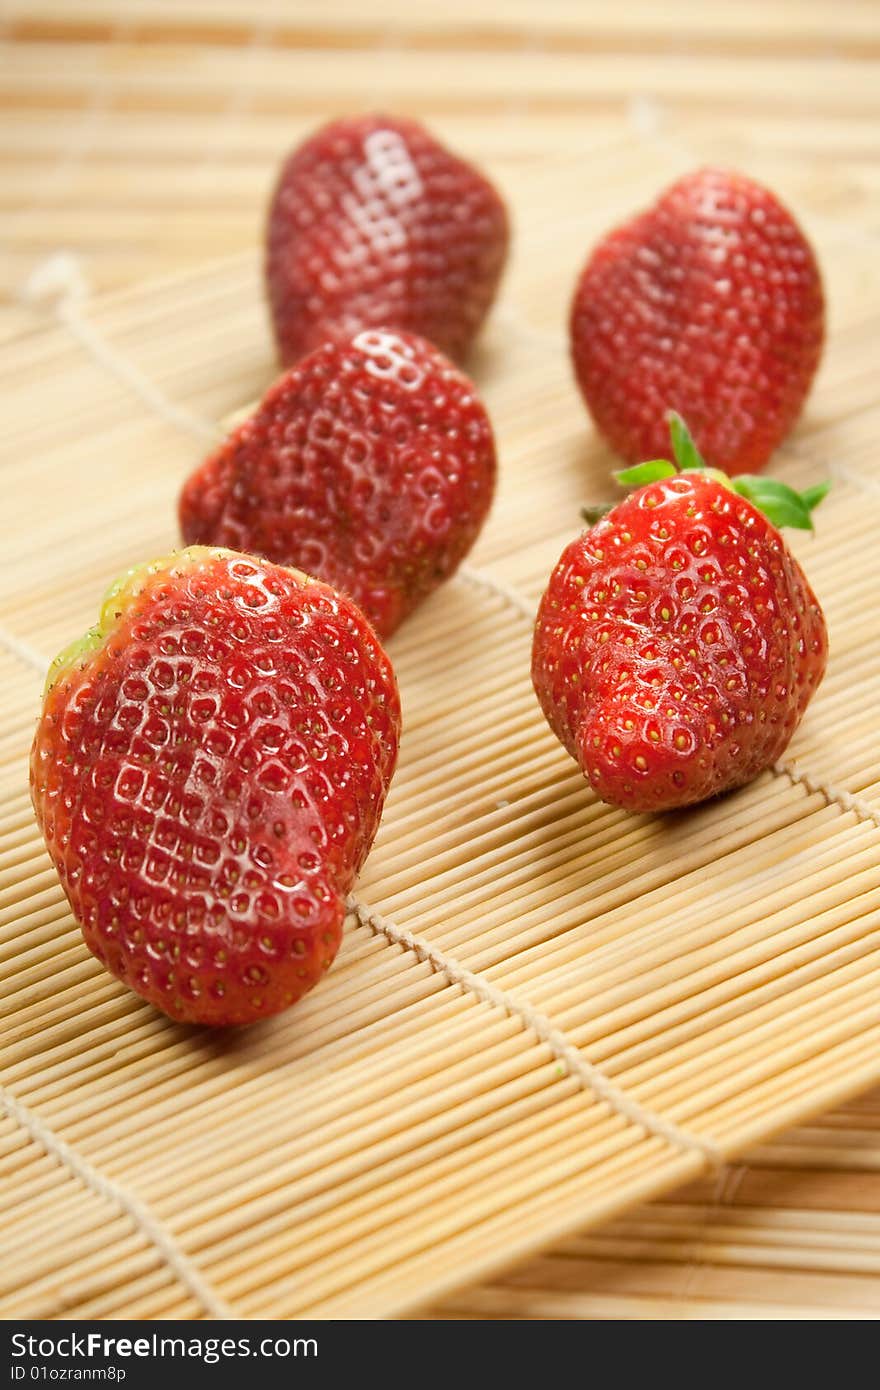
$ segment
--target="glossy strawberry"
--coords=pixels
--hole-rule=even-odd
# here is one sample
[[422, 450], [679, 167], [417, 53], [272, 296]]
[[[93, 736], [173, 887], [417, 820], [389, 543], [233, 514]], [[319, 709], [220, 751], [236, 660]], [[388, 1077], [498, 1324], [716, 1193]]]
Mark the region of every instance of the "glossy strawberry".
[[593, 252], [578, 282], [569, 320], [576, 378], [597, 426], [614, 449], [630, 462], [652, 457], [665, 449], [663, 420], [666, 409], [686, 411], [694, 437], [709, 464], [732, 474], [761, 468], [790, 431], [801, 410], [820, 359], [824, 330], [823, 292], [814, 252], [791, 215], [768, 190], [740, 174], [705, 168], [677, 181], [647, 210], [607, 235]]
[[456, 569], [477, 536], [491, 503], [496, 467], [491, 425], [471, 383], [431, 346], [415, 336], [370, 329], [338, 344], [327, 343], [281, 377], [257, 409], [187, 480], [179, 504], [184, 540], [247, 550], [312, 573], [352, 595], [383, 635], [389, 635], [406, 615]]
[[825, 495], [825, 485], [802, 495], [765, 477], [730, 479], [705, 469], [678, 421], [676, 456], [689, 472], [660, 460], [619, 475], [626, 484], [645, 483], [564, 550], [540, 605], [533, 646], [533, 682], [548, 723], [604, 801], [645, 813], [682, 807], [746, 783], [781, 756], [822, 677], [827, 655], [827, 633], [821, 609], [800, 567], [762, 507], [782, 524], [811, 526], [809, 511]]
[[251, 1022], [287, 1007], [314, 985], [333, 960], [341, 935], [345, 898], [373, 841], [397, 753], [400, 716], [395, 676], [371, 628], [352, 601], [301, 574], [234, 553], [194, 548], [132, 571], [110, 589], [97, 626], [55, 658], [30, 759], [32, 798], [50, 854], [89, 948], [115, 976], [176, 1020], [220, 1025]]
[[493, 301], [509, 246], [506, 207], [490, 182], [476, 169], [444, 148], [418, 122], [380, 114], [339, 119], [323, 127], [296, 149], [284, 164], [271, 203], [267, 226], [266, 279], [279, 356], [285, 366], [329, 339], [340, 340], [363, 328], [389, 326], [419, 334], [456, 359], [466, 352]]

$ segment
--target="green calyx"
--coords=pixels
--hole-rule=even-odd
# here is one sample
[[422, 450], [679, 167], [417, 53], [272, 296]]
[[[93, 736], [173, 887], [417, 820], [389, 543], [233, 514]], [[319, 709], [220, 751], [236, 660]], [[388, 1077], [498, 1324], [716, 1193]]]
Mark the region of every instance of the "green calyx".
[[127, 611], [154, 576], [164, 572], [176, 574], [214, 557], [233, 555], [230, 551], [200, 546], [192, 546], [152, 561], [138, 565], [126, 571], [112, 583], [103, 598], [98, 621], [81, 636], [66, 646], [50, 664], [44, 688], [44, 699], [60, 678], [75, 670], [85, 669], [98, 651], [102, 648], [121, 617]]
[[680, 473], [701, 472], [713, 478], [750, 502], [776, 526], [813, 530], [812, 512], [828, 493], [831, 485], [830, 479], [800, 492], [777, 480], [759, 475], [741, 475], [732, 479], [720, 470], [707, 467], [682, 417], [676, 412], [670, 410], [668, 417], [674, 462], [664, 459], [652, 460], [615, 473], [616, 481], [626, 487], [639, 488]]

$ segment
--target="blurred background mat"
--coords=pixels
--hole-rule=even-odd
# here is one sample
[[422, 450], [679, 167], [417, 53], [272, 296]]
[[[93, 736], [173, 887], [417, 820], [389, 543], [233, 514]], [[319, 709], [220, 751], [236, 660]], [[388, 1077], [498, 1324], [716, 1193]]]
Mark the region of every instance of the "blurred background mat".
[[[880, 919], [880, 619], [878, 615], [880, 243], [880, 7], [871, 0], [741, 0], [737, 3], [413, 0], [150, 0], [6, 0], [0, 9], [0, 372], [3, 384], [4, 550], [0, 767], [0, 1036], [7, 1112], [0, 1123], [0, 1314], [10, 1316], [396, 1315], [428, 1310], [429, 1317], [876, 1317], [880, 1312], [880, 1091]], [[368, 107], [414, 114], [496, 180], [511, 206], [516, 242], [501, 298], [471, 366], [497, 427], [503, 475], [497, 505], [466, 576], [437, 596], [393, 642], [408, 715], [402, 765], [360, 893], [366, 903], [507, 994], [507, 1012], [370, 925], [353, 923], [335, 970], [301, 1008], [236, 1042], [171, 1026], [107, 977], [84, 949], [34, 830], [23, 776], [45, 659], [91, 620], [100, 592], [117, 571], [173, 544], [175, 492], [219, 420], [262, 392], [274, 372], [258, 272], [264, 207], [281, 155], [322, 119]], [[528, 615], [584, 501], [605, 496], [611, 459], [593, 433], [570, 378], [563, 327], [575, 274], [596, 237], [682, 172], [703, 162], [734, 164], [769, 184], [793, 207], [816, 246], [827, 278], [830, 332], [826, 358], [803, 421], [773, 467], [792, 483], [836, 476], [814, 539], [795, 543], [831, 620], [832, 666], [783, 767], [718, 805], [659, 824], [600, 808], [542, 724], [528, 686]], [[516, 1010], [528, 1003], [634, 1101], [722, 1149], [732, 1163], [706, 1177], [698, 1147], [668, 1143], [600, 1103]]]

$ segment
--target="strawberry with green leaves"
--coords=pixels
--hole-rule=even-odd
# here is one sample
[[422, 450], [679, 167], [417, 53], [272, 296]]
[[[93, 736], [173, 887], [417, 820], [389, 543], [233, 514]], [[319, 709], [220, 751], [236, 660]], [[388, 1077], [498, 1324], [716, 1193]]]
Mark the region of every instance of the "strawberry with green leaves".
[[194, 547], [130, 571], [109, 589], [97, 624], [52, 662], [31, 758], [31, 789], [37, 819], [86, 944], [109, 971], [175, 1020], [218, 1025], [248, 1023], [283, 1010], [313, 986], [330, 965], [339, 947], [347, 895], [373, 841], [397, 755], [401, 713], [393, 670], [369, 623], [351, 600], [300, 573], [235, 552]]
[[552, 575], [538, 613], [533, 650], [532, 681], [548, 723], [604, 801], [643, 813], [681, 808], [745, 784], [781, 757], [822, 677], [827, 659], [827, 628], [818, 600], [777, 527], [812, 528], [811, 512], [827, 491], [827, 483], [801, 493], [767, 477], [743, 476], [733, 479], [706, 467], [680, 417], [670, 419], [676, 464], [658, 459], [617, 474], [619, 482], [636, 489], [567, 547]]

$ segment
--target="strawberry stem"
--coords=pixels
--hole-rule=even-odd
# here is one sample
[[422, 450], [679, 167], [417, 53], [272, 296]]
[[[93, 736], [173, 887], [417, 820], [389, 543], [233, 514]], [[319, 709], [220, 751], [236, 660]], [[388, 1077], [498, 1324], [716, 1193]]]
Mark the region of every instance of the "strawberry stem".
[[679, 413], [670, 409], [667, 415], [674, 457], [680, 471], [702, 471], [707, 467], [685, 422]]
[[677, 473], [704, 472], [750, 502], [776, 526], [813, 530], [812, 512], [830, 491], [831, 481], [827, 480], [799, 492], [778, 480], [758, 475], [741, 475], [732, 479], [719, 470], [709, 467], [701, 455], [683, 418], [676, 411], [669, 411], [667, 417], [675, 462], [658, 458], [614, 473], [616, 481], [626, 487], [636, 489], [673, 476]]

